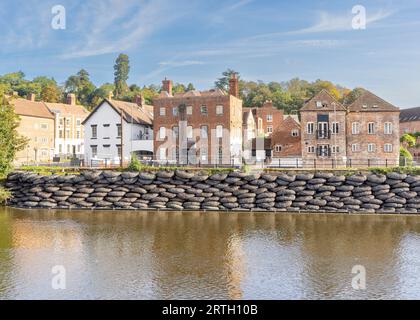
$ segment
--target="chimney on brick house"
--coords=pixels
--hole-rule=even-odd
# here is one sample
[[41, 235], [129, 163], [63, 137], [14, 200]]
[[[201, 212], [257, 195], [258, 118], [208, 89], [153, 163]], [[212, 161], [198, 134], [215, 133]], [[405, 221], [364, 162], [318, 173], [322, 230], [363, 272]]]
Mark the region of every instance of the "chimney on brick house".
[[31, 101], [35, 101], [35, 94], [33, 93], [29, 93], [27, 97], [27, 99]]
[[263, 107], [271, 107], [272, 109], [273, 105], [273, 104], [271, 100], [266, 100], [263, 105]]
[[236, 72], [235, 74], [234, 72], [229, 80], [229, 94], [239, 98], [239, 83]]
[[138, 106], [142, 106], [145, 105], [145, 100], [141, 94], [139, 94], [135, 96], [135, 101], [134, 101]]
[[172, 97], [172, 86], [173, 88], [172, 80], [168, 80], [165, 78], [166, 79], [162, 81], [162, 91], [164, 91], [168, 93], [170, 97], [171, 95]]
[[66, 103], [70, 105], [76, 105], [76, 95], [74, 93], [71, 93], [67, 94], [67, 96]]

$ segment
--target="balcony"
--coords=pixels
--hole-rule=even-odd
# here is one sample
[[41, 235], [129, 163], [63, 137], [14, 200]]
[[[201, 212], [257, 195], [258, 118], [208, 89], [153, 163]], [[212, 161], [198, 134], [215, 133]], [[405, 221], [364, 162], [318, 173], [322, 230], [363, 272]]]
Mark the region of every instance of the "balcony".
[[316, 138], [319, 139], [330, 139], [331, 137], [331, 130], [316, 130]]

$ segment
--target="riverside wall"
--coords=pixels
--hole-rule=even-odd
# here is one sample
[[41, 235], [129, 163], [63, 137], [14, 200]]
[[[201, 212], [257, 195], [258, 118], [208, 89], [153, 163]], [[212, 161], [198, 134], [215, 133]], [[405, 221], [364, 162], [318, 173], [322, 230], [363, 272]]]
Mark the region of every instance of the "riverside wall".
[[358, 174], [347, 176], [323, 172], [295, 174], [255, 174], [251, 175], [239, 172], [209, 175], [203, 173], [179, 171], [137, 172], [95, 171], [86, 171], [78, 175], [54, 175], [46, 176], [24, 172], [16, 172], [9, 175], [4, 186], [12, 192], [12, 197], [7, 204], [11, 206], [25, 208], [76, 209], [98, 209], [154, 210], [267, 211], [288, 211], [370, 213], [420, 213], [420, 176], [402, 174], [393, 172], [386, 175]]

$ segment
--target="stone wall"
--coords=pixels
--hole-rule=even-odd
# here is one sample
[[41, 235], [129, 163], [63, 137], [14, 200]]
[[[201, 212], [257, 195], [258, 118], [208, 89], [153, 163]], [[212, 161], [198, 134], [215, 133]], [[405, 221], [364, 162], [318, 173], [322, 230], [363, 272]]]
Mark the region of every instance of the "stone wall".
[[211, 210], [276, 211], [345, 212], [417, 213], [420, 209], [420, 176], [409, 176], [405, 174], [393, 173], [386, 175], [359, 175], [345, 176], [322, 172], [311, 174], [307, 173], [294, 175], [282, 173], [278, 175], [264, 174], [249, 175], [238, 172], [227, 174], [208, 175], [181, 171], [162, 171], [155, 173], [140, 172], [86, 171], [79, 175], [57, 176], [42, 176], [32, 173], [14, 173], [8, 176], [5, 186], [12, 191], [13, 197], [8, 204], [13, 206], [26, 208], [99, 209], [114, 209]]

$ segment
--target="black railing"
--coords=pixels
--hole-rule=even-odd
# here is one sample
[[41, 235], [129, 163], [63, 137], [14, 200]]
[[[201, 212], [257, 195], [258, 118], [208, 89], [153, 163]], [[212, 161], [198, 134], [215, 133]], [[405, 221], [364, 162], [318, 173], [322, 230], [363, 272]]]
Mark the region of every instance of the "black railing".
[[316, 138], [319, 139], [330, 139], [331, 137], [331, 130], [316, 130]]

